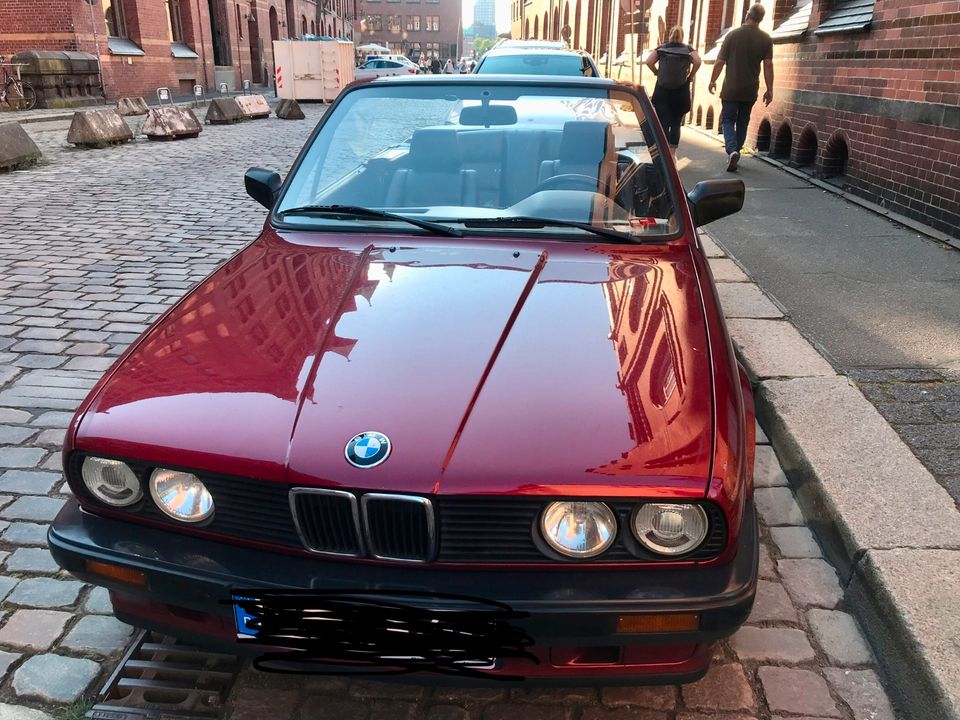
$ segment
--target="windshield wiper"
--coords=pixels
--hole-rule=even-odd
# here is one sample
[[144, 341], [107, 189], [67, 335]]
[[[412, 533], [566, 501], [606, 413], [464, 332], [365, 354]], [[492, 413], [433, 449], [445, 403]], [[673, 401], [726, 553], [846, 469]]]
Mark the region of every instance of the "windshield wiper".
[[458, 237], [463, 237], [462, 231], [442, 224], [364, 207], [343, 205], [307, 205], [277, 212], [280, 217], [301, 215], [358, 217], [364, 218], [388, 220], [404, 222], [439, 235]]
[[523, 216], [506, 216], [504, 217], [471, 219], [462, 221], [465, 226], [470, 227], [538, 228], [549, 227], [567, 227], [576, 228], [597, 235], [622, 242], [638, 243], [645, 242], [632, 235], [607, 228], [595, 226], [588, 223], [553, 219]]

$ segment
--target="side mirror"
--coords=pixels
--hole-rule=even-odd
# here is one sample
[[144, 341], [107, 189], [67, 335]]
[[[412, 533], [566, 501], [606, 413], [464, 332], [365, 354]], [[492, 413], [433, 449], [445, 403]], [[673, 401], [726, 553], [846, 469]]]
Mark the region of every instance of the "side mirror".
[[745, 185], [741, 179], [715, 179], [698, 182], [687, 196], [695, 226], [699, 227], [740, 211], [744, 203]]
[[283, 181], [277, 172], [261, 168], [250, 168], [245, 172], [244, 181], [247, 194], [269, 210], [273, 208]]

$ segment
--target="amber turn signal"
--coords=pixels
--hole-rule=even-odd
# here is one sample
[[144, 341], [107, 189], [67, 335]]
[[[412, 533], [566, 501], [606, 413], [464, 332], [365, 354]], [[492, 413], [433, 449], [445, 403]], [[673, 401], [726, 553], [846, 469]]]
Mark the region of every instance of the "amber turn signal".
[[129, 584], [144, 586], [146, 585], [146, 577], [141, 571], [92, 560], [85, 560], [85, 571], [121, 582]]
[[617, 633], [659, 633], [693, 631], [699, 629], [699, 614], [690, 614], [633, 615], [619, 616], [617, 620]]

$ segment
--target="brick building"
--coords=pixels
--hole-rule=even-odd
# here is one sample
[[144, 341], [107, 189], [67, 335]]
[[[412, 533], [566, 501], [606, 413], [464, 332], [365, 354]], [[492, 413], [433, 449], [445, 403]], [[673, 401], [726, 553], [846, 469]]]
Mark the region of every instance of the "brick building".
[[[763, 28], [775, 38], [775, 99], [771, 107], [755, 106], [747, 144], [824, 178], [882, 206], [956, 236], [960, 229], [960, 2], [905, 0], [766, 0]], [[559, 39], [565, 25], [570, 27], [570, 44], [602, 58], [601, 68], [609, 75], [629, 78], [630, 44], [635, 37], [640, 50], [634, 72], [651, 91], [654, 79], [641, 71], [640, 59], [665, 38], [672, 25], [680, 24], [705, 61], [694, 88], [692, 123], [719, 131], [720, 100], [706, 88], [724, 30], [740, 25], [751, 0], [573, 0], [513, 0], [512, 36]], [[648, 35], [632, 36], [633, 29], [648, 30]], [[631, 16], [641, 21], [634, 27]]]
[[364, 0], [359, 13], [358, 44], [375, 43], [387, 47], [394, 53], [416, 58], [422, 53], [431, 57], [456, 58], [462, 52], [463, 34], [461, 0]]
[[351, 37], [356, 0], [1, 0], [0, 5], [0, 52], [9, 56], [24, 50], [80, 51], [100, 56], [105, 94], [109, 99], [129, 95], [153, 96], [157, 87], [168, 87], [176, 94], [190, 94], [195, 83], [212, 90], [222, 81], [238, 89], [246, 79], [257, 85], [268, 85], [273, 77], [272, 41], [312, 34]]

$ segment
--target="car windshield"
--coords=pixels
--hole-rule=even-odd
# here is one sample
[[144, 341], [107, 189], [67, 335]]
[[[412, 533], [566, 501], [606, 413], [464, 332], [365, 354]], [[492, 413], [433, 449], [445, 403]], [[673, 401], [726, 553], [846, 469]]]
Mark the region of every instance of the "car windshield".
[[595, 240], [599, 234], [623, 242], [659, 241], [677, 230], [676, 210], [662, 159], [638, 99], [629, 93], [606, 86], [417, 81], [406, 84], [379, 84], [357, 87], [335, 105], [299, 163], [274, 211], [274, 223], [342, 230], [379, 230], [411, 233], [450, 230], [447, 234], [522, 235], [543, 234], [566, 240]]
[[575, 54], [546, 53], [542, 54], [524, 53], [501, 55], [491, 55], [485, 58], [481, 64], [479, 73], [494, 74], [543, 75], [578, 76], [593, 76], [593, 71], [589, 62], [582, 56]]

